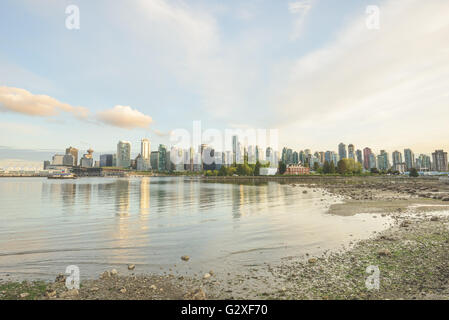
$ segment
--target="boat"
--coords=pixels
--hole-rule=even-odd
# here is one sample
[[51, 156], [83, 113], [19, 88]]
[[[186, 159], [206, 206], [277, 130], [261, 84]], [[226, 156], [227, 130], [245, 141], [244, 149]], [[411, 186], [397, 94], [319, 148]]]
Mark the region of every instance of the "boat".
[[71, 173], [56, 173], [58, 174], [53, 174], [48, 176], [47, 178], [50, 179], [76, 179], [77, 177], [77, 176]]

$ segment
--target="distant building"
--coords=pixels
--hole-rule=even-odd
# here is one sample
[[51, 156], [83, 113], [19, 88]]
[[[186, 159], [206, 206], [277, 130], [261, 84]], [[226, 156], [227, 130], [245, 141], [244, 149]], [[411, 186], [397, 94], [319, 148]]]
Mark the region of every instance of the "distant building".
[[397, 150], [392, 153], [393, 162], [393, 166], [396, 165], [401, 164], [403, 163], [402, 158], [402, 154], [398, 151]]
[[393, 168], [392, 166], [393, 171], [398, 171], [400, 173], [404, 173], [406, 170], [405, 163], [396, 163], [398, 164], [393, 164]]
[[260, 170], [259, 174], [262, 176], [276, 175], [278, 169], [276, 168], [268, 167], [270, 168], [265, 167], [261, 167], [263, 168], [260, 168]]
[[66, 155], [72, 155], [73, 157], [73, 163], [70, 165], [75, 166], [79, 165], [78, 164], [78, 149], [74, 148], [70, 146], [70, 147], [66, 149]]
[[50, 161], [46, 160], [45, 162], [44, 160], [43, 170], [47, 170], [47, 168], [51, 165]]
[[383, 170], [387, 171], [390, 168], [389, 157], [388, 153], [384, 150], [381, 150], [379, 155], [377, 157], [378, 170]]
[[94, 152], [91, 148], [87, 150], [87, 154], [84, 154], [82, 158], [80, 160], [80, 167], [86, 168], [90, 168], [94, 166], [93, 153]]
[[161, 144], [159, 145], [158, 154], [158, 170], [161, 171], [166, 171], [168, 170], [167, 165], [167, 149], [165, 145]]
[[433, 164], [433, 168], [431, 168], [435, 171], [443, 172], [447, 172], [448, 170], [448, 158], [447, 153], [442, 150], [437, 150], [432, 154]]
[[431, 160], [430, 156], [424, 155], [425, 154], [420, 154], [418, 158], [416, 160], [416, 167], [418, 171], [430, 171], [431, 169]]
[[100, 167], [112, 167], [113, 165], [113, 155], [111, 154], [103, 154], [101, 155], [100, 156]]
[[309, 174], [310, 172], [310, 168], [301, 166], [302, 165], [288, 165], [284, 174], [287, 175], [300, 175]]
[[371, 168], [370, 163], [370, 155], [373, 154], [371, 149], [368, 147], [367, 147], [363, 149], [363, 161], [364, 159], [363, 165], [365, 169], [365, 170], [369, 170]]
[[357, 151], [356, 149], [356, 154], [357, 162], [358, 162], [363, 165], [363, 159], [362, 152], [359, 148]]
[[66, 166], [74, 166], [75, 160], [74, 161], [74, 156], [71, 154], [65, 154], [63, 158], [63, 165]]
[[348, 158], [356, 160], [354, 159], [356, 159], [355, 152], [355, 148], [353, 144], [349, 144], [348, 147]]
[[140, 153], [136, 158], [135, 160], [136, 164], [136, 170], [139, 171], [146, 171], [150, 170], [151, 166], [150, 163], [150, 159], [144, 159], [144, 158]]
[[375, 155], [373, 154], [375, 153], [371, 153], [370, 155], [369, 153], [369, 169], [372, 169], [377, 168], [376, 159]]
[[344, 143], [340, 143], [338, 146], [338, 150], [339, 158], [342, 159], [347, 158], [347, 154], [346, 145]]
[[141, 140], [141, 155], [144, 160], [150, 160], [150, 156], [151, 152], [150, 143], [149, 139], [145, 139], [147, 138]]
[[52, 165], [58, 166], [58, 165], [62, 166], [64, 161], [64, 156], [66, 155], [60, 154], [55, 154], [52, 158]]
[[406, 171], [410, 171], [410, 169], [415, 167], [415, 158], [414, 154], [411, 149], [404, 149], [404, 160], [406, 167]]
[[118, 167], [127, 168], [131, 166], [131, 143], [127, 141], [120, 141], [117, 145], [117, 151], [116, 166]]
[[153, 170], [158, 170], [159, 168], [159, 152], [157, 151], [152, 151], [150, 155], [150, 163]]

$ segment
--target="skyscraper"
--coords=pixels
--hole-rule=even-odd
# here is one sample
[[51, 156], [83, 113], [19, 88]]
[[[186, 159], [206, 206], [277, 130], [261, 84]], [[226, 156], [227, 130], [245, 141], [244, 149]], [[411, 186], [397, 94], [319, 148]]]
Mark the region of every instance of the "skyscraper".
[[389, 157], [388, 153], [384, 150], [381, 150], [379, 155], [377, 157], [377, 168], [380, 170], [387, 170], [390, 168]]
[[414, 154], [411, 149], [404, 149], [404, 157], [406, 169], [408, 172], [410, 169], [415, 167], [415, 159]]
[[432, 152], [433, 164], [433, 170], [441, 172], [444, 172], [448, 171], [448, 161], [447, 152], [445, 152], [442, 150], [436, 150], [433, 154]]
[[237, 134], [232, 137], [232, 145], [233, 159], [233, 163], [237, 163], [240, 151], [239, 149], [240, 149], [238, 138]]
[[370, 163], [370, 155], [372, 154], [372, 150], [368, 147], [365, 147], [363, 150], [363, 157], [364, 163], [363, 163], [365, 170], [369, 170], [371, 168]]
[[347, 158], [347, 154], [346, 145], [344, 143], [340, 143], [338, 146], [338, 150], [339, 158], [342, 159]]
[[403, 163], [402, 158], [402, 154], [398, 151], [397, 150], [392, 153], [393, 161], [393, 166], [398, 165]]
[[127, 168], [131, 166], [131, 143], [127, 141], [120, 141], [117, 145], [117, 152], [116, 163], [117, 167], [120, 167]]
[[360, 162], [358, 163], [363, 164], [363, 160], [362, 151], [359, 149], [356, 150], [356, 154], [357, 162]]
[[141, 155], [143, 160], [150, 160], [151, 151], [150, 144], [150, 140], [145, 138], [141, 140]]
[[73, 156], [73, 166], [77, 166], [78, 164], [78, 149], [74, 148], [70, 146], [70, 147], [66, 149], [66, 154], [69, 155], [69, 154]]
[[354, 159], [355, 161], [355, 148], [353, 144], [349, 144], [348, 147], [348, 158]]
[[160, 143], [158, 150], [159, 161], [158, 162], [158, 170], [161, 171], [166, 171], [167, 169], [167, 149], [165, 145], [161, 144]]

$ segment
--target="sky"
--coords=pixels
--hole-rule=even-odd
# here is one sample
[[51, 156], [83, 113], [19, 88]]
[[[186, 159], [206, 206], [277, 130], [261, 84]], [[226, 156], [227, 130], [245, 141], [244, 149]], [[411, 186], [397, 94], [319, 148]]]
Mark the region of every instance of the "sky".
[[[118, 140], [130, 140], [134, 156], [138, 153], [141, 138], [150, 138], [153, 151], [161, 143], [170, 145], [170, 133], [180, 128], [192, 131], [193, 121], [200, 121], [203, 129], [251, 128], [279, 130], [279, 147], [286, 146], [298, 150], [309, 148], [314, 151], [336, 150], [339, 142], [352, 143], [359, 149], [369, 146], [375, 153], [384, 148], [389, 152], [410, 148], [416, 153], [429, 154], [436, 149], [449, 149], [449, 0], [382, 0], [302, 0], [298, 1], [262, 0], [233, 1], [207, 0], [161, 0], [103, 1], [1, 0], [0, 8], [0, 166], [17, 162], [40, 162], [70, 146], [77, 147], [82, 155], [90, 147], [97, 154], [115, 151]], [[74, 12], [66, 9], [74, 4], [79, 10], [79, 29], [66, 28], [74, 25]], [[378, 6], [378, 18], [369, 10], [367, 6]]]

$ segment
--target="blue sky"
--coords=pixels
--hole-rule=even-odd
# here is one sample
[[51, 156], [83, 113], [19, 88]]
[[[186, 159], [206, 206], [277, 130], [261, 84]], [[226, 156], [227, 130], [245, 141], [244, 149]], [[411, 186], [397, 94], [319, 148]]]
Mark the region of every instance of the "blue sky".
[[[339, 142], [354, 143], [358, 149], [370, 145], [376, 151], [412, 148], [417, 152], [429, 153], [436, 148], [449, 148], [449, 134], [444, 125], [449, 114], [449, 21], [443, 13], [448, 12], [448, 1], [362, 1], [310, 0], [310, 1], [0, 1], [0, 87], [3, 87], [3, 99], [10, 99], [13, 88], [27, 91], [14, 91], [19, 95], [27, 95], [33, 110], [16, 105], [11, 100], [3, 100], [0, 91], [0, 159], [31, 157], [28, 152], [22, 154], [16, 150], [61, 150], [71, 145], [83, 150], [92, 147], [97, 153], [113, 151], [119, 139], [131, 141], [136, 152], [140, 138], [149, 137], [154, 150], [159, 143], [169, 144], [167, 133], [177, 128], [191, 129], [193, 120], [201, 120], [203, 128], [216, 128], [220, 130], [233, 127], [279, 128], [281, 143], [296, 149], [335, 150]], [[80, 30], [67, 30], [65, 23], [67, 5], [77, 5], [80, 11]], [[380, 9], [380, 30], [369, 30], [365, 25], [367, 5], [378, 5]], [[43, 115], [38, 109], [47, 103], [56, 113]], [[89, 114], [85, 117], [74, 116], [80, 106]], [[37, 98], [36, 95], [45, 95], [56, 101]]]

